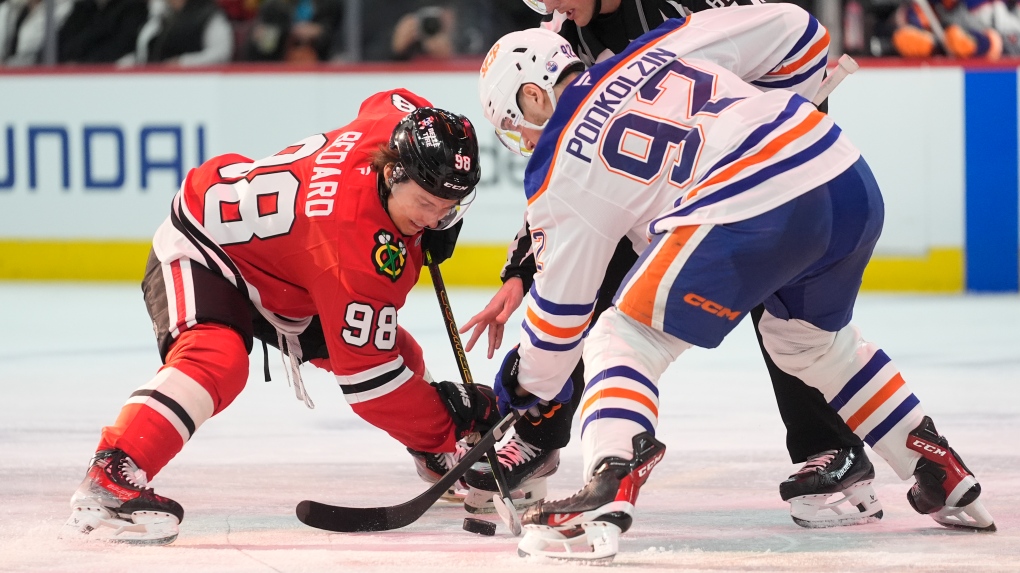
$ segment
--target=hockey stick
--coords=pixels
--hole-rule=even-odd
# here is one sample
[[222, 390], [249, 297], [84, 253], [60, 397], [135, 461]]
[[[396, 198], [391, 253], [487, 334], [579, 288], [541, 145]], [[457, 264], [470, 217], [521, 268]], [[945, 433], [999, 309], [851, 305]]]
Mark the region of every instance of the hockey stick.
[[361, 508], [336, 506], [308, 500], [301, 501], [296, 508], [296, 515], [302, 523], [320, 529], [337, 532], [362, 532], [385, 531], [404, 527], [416, 521], [475, 463], [503, 437], [521, 417], [520, 411], [513, 410], [488, 432], [467, 452], [463, 458], [438, 481], [421, 494], [409, 501], [395, 506]]
[[825, 100], [844, 79], [858, 70], [859, 66], [851, 56], [844, 54], [839, 59], [836, 67], [831, 74], [826, 77], [822, 82], [812, 101], [815, 106], [821, 105]]
[[913, 0], [913, 2], [924, 15], [933, 33], [944, 51], [948, 52], [945, 31], [940, 22], [929, 0]]
[[[438, 265], [432, 261], [431, 254], [427, 249], [424, 254], [450, 341], [452, 349], [458, 364], [462, 381], [465, 385], [474, 384], [466, 354], [462, 343], [449, 300], [447, 290]], [[520, 535], [522, 531], [522, 526], [512, 501], [511, 493], [502, 467], [498, 460], [494, 446], [487, 453], [490, 468], [499, 492], [493, 500], [497, 512], [514, 536]]]
[[[463, 458], [438, 481], [417, 497], [400, 505], [368, 508], [337, 506], [309, 500], [301, 501], [296, 508], [296, 515], [303, 524], [320, 529], [338, 532], [366, 532], [391, 530], [407, 526], [418, 519], [485, 454], [491, 451], [490, 460], [495, 460], [496, 467], [502, 470], [494, 453], [494, 446], [521, 417], [521, 413], [514, 410], [488, 432], [467, 452]], [[436, 267], [433, 279], [451, 341], [465, 383], [471, 383], [471, 375], [448, 300], [444, 283]], [[501, 480], [504, 490], [506, 486], [502, 473], [494, 473], [497, 483]], [[430, 272], [437, 265], [430, 265]]]

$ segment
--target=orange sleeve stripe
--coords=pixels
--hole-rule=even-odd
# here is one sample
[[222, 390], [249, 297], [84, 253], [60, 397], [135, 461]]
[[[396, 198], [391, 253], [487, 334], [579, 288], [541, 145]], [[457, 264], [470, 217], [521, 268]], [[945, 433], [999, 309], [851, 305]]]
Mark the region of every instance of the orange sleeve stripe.
[[[692, 16], [688, 16], [682, 25], [674, 30], [662, 36], [646, 46], [642, 50], [637, 51], [628, 58], [622, 60], [608, 72], [592, 88], [587, 97], [578, 105], [570, 119], [566, 123], [564, 127], [571, 125], [576, 117], [600, 86], [620, 69], [639, 57], [646, 51], [685, 27], [690, 23]], [[538, 190], [527, 202], [529, 206], [547, 190], [556, 160], [559, 154], [566, 131], [565, 129], [560, 134], [553, 152], [553, 156], [550, 162], [545, 179]]]
[[913, 3], [911, 3], [910, 8], [916, 17], [917, 17], [920, 24], [924, 29], [930, 30], [931, 26], [926, 14], [919, 8]]
[[599, 399], [614, 398], [628, 399], [640, 403], [651, 411], [657, 419], [658, 413], [657, 404], [646, 395], [631, 389], [623, 388], [606, 388], [598, 391], [586, 400], [581, 409], [581, 418], [583, 419], [586, 412], [593, 403]]
[[528, 322], [543, 332], [552, 336], [563, 339], [572, 338], [580, 334], [586, 329], [592, 318], [590, 314], [583, 324], [575, 327], [561, 327], [554, 325], [543, 319], [533, 312], [532, 308], [528, 306], [526, 314]]
[[642, 273], [637, 277], [624, 294], [617, 307], [628, 316], [646, 325], [651, 326], [658, 289], [665, 274], [676, 257], [697, 230], [699, 226], [686, 226], [677, 228], [671, 231], [670, 236], [663, 239], [663, 244], [655, 254]]
[[734, 177], [743, 170], [771, 159], [785, 147], [817, 126], [826, 117], [820, 112], [813, 110], [801, 123], [772, 140], [759, 152], [734, 163], [710, 179], [691, 191], [685, 196], [685, 200], [689, 200], [698, 194], [704, 188], [722, 183]]
[[896, 373], [881, 389], [847, 420], [847, 424], [852, 431], [854, 431], [898, 390], [903, 387], [905, 383], [900, 373]]
[[792, 73], [805, 66], [815, 58], [821, 52], [828, 49], [830, 38], [828, 30], [823, 27], [825, 32], [822, 38], [812, 45], [806, 53], [799, 59], [792, 63], [786, 65], [779, 69], [768, 73], [767, 75], [783, 75]]

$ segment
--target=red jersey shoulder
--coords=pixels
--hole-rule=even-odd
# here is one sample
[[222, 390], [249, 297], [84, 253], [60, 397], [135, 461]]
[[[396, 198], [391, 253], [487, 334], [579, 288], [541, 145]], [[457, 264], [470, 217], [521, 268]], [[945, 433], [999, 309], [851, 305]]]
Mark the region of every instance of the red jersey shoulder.
[[[409, 246], [397, 230], [382, 205], [377, 188], [377, 174], [370, 168], [374, 152], [387, 145], [394, 128], [413, 106], [428, 105], [428, 101], [406, 90], [393, 90], [373, 95], [364, 102], [358, 117], [345, 126], [327, 133], [315, 134], [284, 148], [276, 154], [255, 161], [238, 154], [223, 155], [211, 159], [188, 175], [187, 202], [190, 210], [220, 245], [250, 245], [233, 254], [239, 257], [256, 256], [246, 251], [257, 248], [261, 241], [249, 244], [253, 238], [273, 239], [273, 250], [281, 252], [297, 249], [305, 255], [297, 258], [316, 262], [316, 269], [335, 265], [360, 272], [391, 284], [404, 280], [416, 281], [420, 264], [420, 248]], [[248, 185], [234, 185], [241, 180], [247, 180]]]
[[374, 155], [379, 149], [387, 146], [394, 128], [405, 115], [402, 111], [394, 113], [392, 106], [388, 113], [362, 115], [347, 125], [322, 135], [323, 141], [322, 147], [292, 168], [305, 190], [298, 209], [308, 217], [310, 223], [325, 217], [337, 220], [342, 224], [349, 225], [366, 215], [361, 207], [366, 202], [379, 203], [377, 189], [377, 175], [371, 168]]
[[224, 171], [229, 171], [230, 166], [240, 164], [249, 164], [253, 160], [240, 154], [231, 153], [217, 156], [211, 158], [201, 165], [190, 170], [185, 179], [183, 187], [184, 193], [183, 197], [189, 210], [196, 218], [200, 225], [205, 225], [205, 206], [207, 195], [214, 186], [224, 182], [229, 183], [235, 181], [238, 177], [224, 177]]
[[359, 110], [359, 116], [393, 113], [400, 113], [405, 115], [421, 107], [432, 107], [431, 103], [426, 99], [403, 88], [376, 93], [366, 99]]
[[323, 134], [326, 143], [320, 150], [303, 160], [295, 170], [307, 191], [303, 199], [304, 212], [310, 218], [331, 215], [335, 212], [343, 224], [359, 224], [364, 217], [372, 218], [380, 214], [376, 188], [377, 175], [370, 169], [375, 151], [387, 146], [396, 125], [411, 111], [422, 105], [429, 105], [428, 101], [403, 88], [375, 94], [364, 101], [355, 120], [340, 128]]

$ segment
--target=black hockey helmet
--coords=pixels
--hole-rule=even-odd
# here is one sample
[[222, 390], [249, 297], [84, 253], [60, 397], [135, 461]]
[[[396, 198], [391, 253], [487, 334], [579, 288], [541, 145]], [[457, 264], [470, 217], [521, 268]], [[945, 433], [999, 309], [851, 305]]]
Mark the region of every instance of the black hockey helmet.
[[406, 116], [394, 129], [389, 146], [398, 152], [399, 164], [394, 167], [393, 182], [398, 183], [410, 178], [428, 192], [440, 198], [460, 201], [472, 193], [480, 178], [478, 141], [472, 124], [466, 117], [436, 108], [425, 107], [417, 109]]

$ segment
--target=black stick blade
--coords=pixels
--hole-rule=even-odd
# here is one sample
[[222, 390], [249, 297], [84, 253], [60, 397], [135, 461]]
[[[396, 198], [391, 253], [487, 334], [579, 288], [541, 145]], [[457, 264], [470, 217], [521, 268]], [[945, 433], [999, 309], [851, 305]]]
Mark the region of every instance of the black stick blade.
[[521, 413], [515, 410], [508, 414], [495, 426], [488, 431], [443, 477], [424, 492], [413, 499], [395, 506], [365, 508], [336, 506], [308, 500], [300, 501], [296, 508], [296, 515], [302, 523], [315, 528], [337, 532], [358, 532], [385, 531], [404, 527], [416, 521], [476, 462], [501, 439], [520, 417]]
[[303, 524], [320, 529], [338, 532], [360, 532], [383, 531], [395, 529], [406, 526], [411, 522], [401, 524], [399, 520], [392, 520], [387, 508], [380, 507], [368, 508], [344, 507], [325, 504], [309, 500], [303, 500], [296, 507], [296, 516]]

